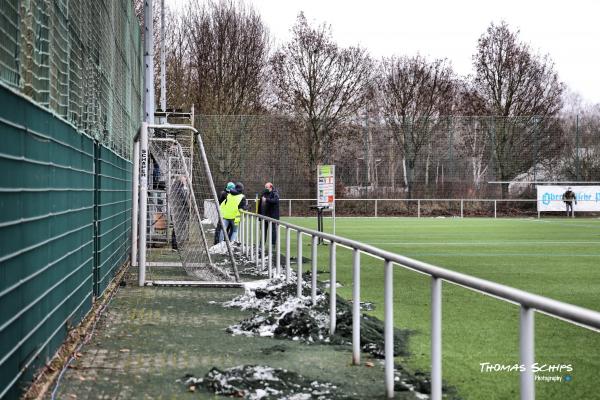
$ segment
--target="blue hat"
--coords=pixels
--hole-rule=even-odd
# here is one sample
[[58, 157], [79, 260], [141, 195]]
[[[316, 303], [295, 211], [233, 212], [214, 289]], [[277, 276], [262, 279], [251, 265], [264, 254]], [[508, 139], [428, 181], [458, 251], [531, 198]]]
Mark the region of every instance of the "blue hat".
[[228, 182], [226, 186], [226, 190], [231, 190], [235, 189], [235, 184], [232, 182]]

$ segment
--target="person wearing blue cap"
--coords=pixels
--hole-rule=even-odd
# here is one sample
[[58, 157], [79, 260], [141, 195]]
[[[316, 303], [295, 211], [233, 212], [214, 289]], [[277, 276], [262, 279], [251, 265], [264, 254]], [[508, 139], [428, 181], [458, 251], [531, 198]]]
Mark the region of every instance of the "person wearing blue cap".
[[[218, 199], [219, 203], [219, 207], [227, 198], [227, 196], [233, 189], [235, 192], [235, 183], [231, 182], [228, 182], [224, 190], [220, 194]], [[222, 227], [220, 221], [219, 221], [216, 227], [214, 237], [214, 245], [218, 244], [222, 240], [221, 235]], [[233, 227], [229, 226], [227, 232], [229, 237], [231, 237]]]

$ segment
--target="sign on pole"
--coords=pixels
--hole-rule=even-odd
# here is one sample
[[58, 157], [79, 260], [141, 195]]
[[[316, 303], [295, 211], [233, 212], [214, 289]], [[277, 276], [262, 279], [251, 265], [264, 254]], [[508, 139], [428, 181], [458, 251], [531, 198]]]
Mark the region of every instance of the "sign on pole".
[[317, 205], [331, 210], [333, 221], [333, 234], [335, 234], [336, 223], [335, 218], [335, 165], [319, 165], [317, 169], [317, 181], [318, 185], [317, 190]]
[[333, 210], [335, 203], [335, 165], [318, 165], [318, 185], [317, 194], [318, 198], [317, 200], [318, 206], [327, 207]]

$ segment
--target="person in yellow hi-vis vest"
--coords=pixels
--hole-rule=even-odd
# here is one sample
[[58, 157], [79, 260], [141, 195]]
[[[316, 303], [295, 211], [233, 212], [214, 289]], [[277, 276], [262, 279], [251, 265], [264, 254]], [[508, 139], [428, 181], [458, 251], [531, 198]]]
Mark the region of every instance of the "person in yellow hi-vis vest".
[[219, 240], [224, 241], [224, 232], [227, 232], [229, 227], [231, 227], [231, 232], [230, 241], [237, 241], [238, 224], [240, 220], [240, 212], [239, 210], [244, 208], [246, 203], [244, 194], [243, 193], [243, 185], [238, 183], [235, 189], [230, 191], [224, 201], [220, 205], [220, 209], [224, 225], [222, 231], [221, 229]]

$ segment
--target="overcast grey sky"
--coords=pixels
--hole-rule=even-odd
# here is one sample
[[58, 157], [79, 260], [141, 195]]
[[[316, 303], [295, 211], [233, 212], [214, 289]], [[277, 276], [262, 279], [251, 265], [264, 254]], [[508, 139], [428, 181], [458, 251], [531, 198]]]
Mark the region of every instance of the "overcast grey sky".
[[[335, 40], [345, 46], [358, 44], [368, 49], [372, 56], [378, 58], [391, 55], [413, 55], [417, 53], [435, 58], [444, 57], [449, 59], [458, 73], [465, 75], [472, 72], [472, 58], [478, 38], [492, 21], [506, 20], [513, 29], [520, 29], [522, 39], [530, 44], [534, 50], [551, 55], [561, 79], [573, 90], [579, 92], [586, 101], [600, 103], [600, 0], [503, 0], [497, 1], [471, 0], [252, 0], [246, 0], [259, 11], [278, 45], [289, 38], [289, 31], [300, 11], [304, 11], [309, 21], [331, 23]], [[175, 4], [184, 4], [186, 0], [169, 0]]]

